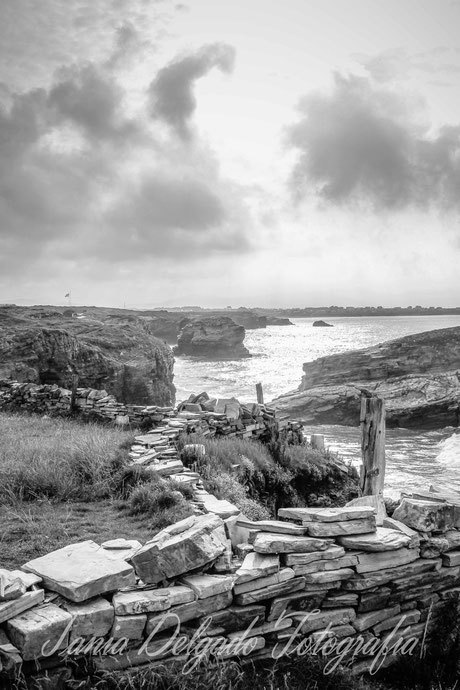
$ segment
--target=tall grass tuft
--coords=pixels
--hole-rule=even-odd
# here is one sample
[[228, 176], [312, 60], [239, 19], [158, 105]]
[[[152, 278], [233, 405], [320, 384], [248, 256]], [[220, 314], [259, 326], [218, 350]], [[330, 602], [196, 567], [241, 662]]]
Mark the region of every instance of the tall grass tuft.
[[112, 496], [122, 478], [128, 457], [126, 449], [133, 437], [131, 432], [94, 424], [84, 424], [74, 420], [50, 418], [31, 415], [0, 414], [0, 499], [4, 502], [19, 500], [28, 501], [41, 498], [60, 500], [96, 500]]

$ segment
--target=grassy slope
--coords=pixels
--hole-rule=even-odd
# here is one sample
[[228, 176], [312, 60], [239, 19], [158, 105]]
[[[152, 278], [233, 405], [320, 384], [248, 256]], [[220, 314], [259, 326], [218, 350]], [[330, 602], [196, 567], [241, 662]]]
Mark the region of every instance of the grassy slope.
[[66, 545], [90, 538], [99, 543], [117, 537], [136, 539], [144, 543], [163, 527], [187, 515], [190, 511], [183, 497], [175, 491], [176, 485], [154, 476], [147, 478], [140, 473], [134, 476], [123, 467], [133, 437], [131, 433], [108, 427], [82, 423], [72, 420], [0, 413], [0, 567], [13, 568], [21, 565], [28, 560]]

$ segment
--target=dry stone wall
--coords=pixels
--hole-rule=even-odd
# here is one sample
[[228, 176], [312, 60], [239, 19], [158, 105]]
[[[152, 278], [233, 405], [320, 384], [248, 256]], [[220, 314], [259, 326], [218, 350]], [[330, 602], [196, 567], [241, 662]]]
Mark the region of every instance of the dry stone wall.
[[457, 608], [460, 589], [460, 500], [431, 494], [424, 497], [404, 497], [392, 518], [377, 519], [372, 496], [368, 505], [349, 505], [342, 508], [286, 508], [279, 511], [278, 520], [248, 521], [243, 514], [223, 519], [213, 512], [190, 517], [165, 529], [145, 544], [120, 538], [100, 545], [90, 541], [74, 544], [32, 560], [16, 571], [0, 570], [0, 665], [4, 678], [10, 678], [21, 668], [25, 672], [56, 668], [62, 674], [91, 656], [96, 671], [102, 672], [176, 661], [187, 670], [205, 657], [255, 659], [309, 654], [322, 649], [331, 664], [342, 662], [358, 674], [393, 662], [399, 654], [420, 652], [446, 606]]

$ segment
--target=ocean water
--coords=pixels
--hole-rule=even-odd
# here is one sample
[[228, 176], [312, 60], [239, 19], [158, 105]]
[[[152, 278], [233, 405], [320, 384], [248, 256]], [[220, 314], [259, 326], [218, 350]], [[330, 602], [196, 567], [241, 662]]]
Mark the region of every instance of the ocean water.
[[[335, 328], [312, 328], [313, 318], [293, 319], [293, 326], [271, 326], [264, 329], [246, 331], [245, 345], [253, 357], [244, 360], [206, 361], [185, 357], [175, 359], [175, 381], [178, 401], [203, 390], [216, 397], [234, 397], [247, 402], [255, 401], [255, 383], [263, 383], [265, 400], [268, 401], [281, 394], [296, 389], [301, 381], [303, 363], [327, 355], [365, 347], [414, 333], [460, 325], [460, 316], [428, 316], [412, 317], [398, 317], [326, 318]], [[433, 483], [460, 489], [460, 433], [451, 428], [427, 432], [401, 429], [387, 430], [387, 461], [385, 490], [391, 493], [410, 488], [427, 488]], [[313, 431], [325, 434], [327, 446], [358, 465], [360, 456], [359, 429], [337, 426], [305, 428], [307, 434]]]

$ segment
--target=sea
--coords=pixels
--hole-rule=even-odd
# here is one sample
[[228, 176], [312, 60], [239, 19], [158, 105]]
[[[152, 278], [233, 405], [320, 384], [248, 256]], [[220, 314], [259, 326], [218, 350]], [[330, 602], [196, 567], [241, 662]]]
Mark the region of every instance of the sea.
[[[175, 380], [177, 400], [187, 399], [190, 394], [206, 391], [213, 397], [235, 397], [243, 402], [252, 402], [256, 400], [255, 385], [262, 382], [266, 402], [284, 393], [297, 389], [301, 381], [303, 363], [324, 356], [366, 347], [407, 335], [437, 329], [460, 326], [460, 315], [441, 315], [435, 316], [359, 317], [342, 317], [326, 319], [334, 328], [313, 328], [313, 318], [291, 319], [293, 326], [270, 326], [265, 329], [247, 330], [244, 343], [252, 356], [246, 359], [218, 361], [205, 361], [191, 357], [175, 358]], [[386, 434], [386, 461], [385, 494], [397, 498], [403, 490], [428, 489], [433, 484], [443, 488], [460, 490], [460, 430], [447, 427], [432, 431], [405, 429], [387, 429]], [[326, 446], [354, 465], [360, 464], [360, 437], [358, 428], [333, 425], [322, 425], [304, 428], [305, 434], [320, 433], [325, 435]]]

